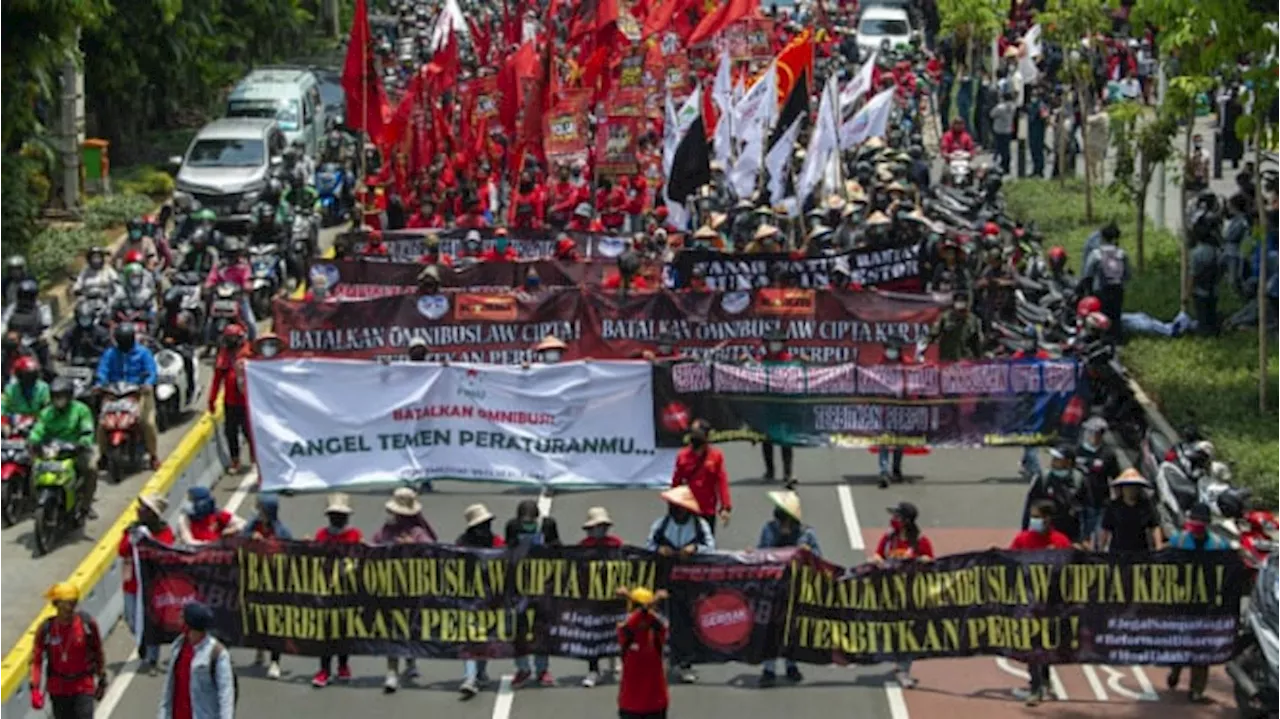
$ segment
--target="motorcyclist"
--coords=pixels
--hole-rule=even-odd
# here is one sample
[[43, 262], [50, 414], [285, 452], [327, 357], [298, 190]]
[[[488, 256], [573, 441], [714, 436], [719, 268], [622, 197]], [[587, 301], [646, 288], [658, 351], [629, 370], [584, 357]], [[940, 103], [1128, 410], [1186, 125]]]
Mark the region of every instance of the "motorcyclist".
[[21, 255], [11, 255], [5, 264], [5, 273], [3, 277], [3, 301], [6, 306], [12, 305], [16, 300], [18, 287], [24, 279], [34, 279], [28, 271], [26, 259]]
[[315, 173], [316, 171], [315, 163], [311, 157], [307, 154], [305, 142], [301, 138], [297, 138], [291, 144], [291, 148], [296, 153], [297, 159], [297, 164], [295, 170], [295, 174], [301, 174], [305, 184], [313, 187]]
[[80, 358], [83, 363], [96, 365], [102, 354], [110, 346], [111, 338], [110, 333], [100, 320], [100, 316], [95, 305], [80, 302], [75, 309], [75, 320], [59, 339], [59, 357], [64, 360]]
[[199, 225], [200, 221], [194, 217], [200, 207], [199, 203], [190, 195], [184, 192], [175, 192], [172, 199], [174, 228], [170, 238], [172, 245], [178, 246], [189, 237]]
[[137, 263], [129, 263], [122, 269], [119, 290], [112, 301], [112, 312], [113, 318], [123, 313], [139, 312], [143, 313], [150, 329], [156, 317], [156, 295], [153, 276]]
[[[211, 290], [221, 283], [229, 283], [241, 288], [240, 309], [242, 319], [251, 340], [257, 335], [256, 323], [249, 298], [252, 288], [252, 270], [244, 254], [242, 242], [235, 238], [230, 238], [224, 244], [224, 256], [221, 262], [210, 271], [205, 283], [206, 289]], [[212, 343], [215, 338], [206, 337], [206, 343]]]
[[211, 232], [203, 227], [198, 227], [190, 236], [190, 240], [183, 255], [180, 259], [177, 266], [177, 274], [194, 273], [204, 277], [217, 266], [218, 252], [211, 244]]
[[[147, 234], [147, 223], [145, 218], [139, 216], [128, 221], [127, 227], [126, 241], [121, 244], [114, 254], [112, 264], [117, 268], [134, 261], [140, 262], [148, 268], [154, 268], [159, 261], [159, 253], [154, 239]], [[134, 250], [140, 254], [140, 259], [131, 259], [128, 254]]]
[[160, 269], [171, 267], [173, 263], [173, 254], [167, 238], [165, 229], [169, 214], [166, 208], [160, 217], [149, 215], [143, 217], [143, 231], [145, 236], [150, 237], [156, 247], [157, 257], [156, 265], [152, 269]]
[[273, 244], [283, 244], [287, 228], [281, 224], [280, 209], [277, 205], [275, 207], [259, 201], [253, 208], [248, 241], [250, 245]]
[[321, 164], [337, 163], [345, 166], [349, 158], [348, 144], [341, 130], [334, 128], [327, 133], [320, 160]]
[[93, 413], [83, 402], [73, 399], [74, 387], [70, 379], [63, 377], [56, 377], [49, 388], [51, 403], [41, 411], [28, 437], [28, 442], [33, 454], [37, 457], [41, 445], [52, 440], [76, 445], [75, 466], [76, 472], [82, 483], [82, 506], [91, 520], [97, 516], [92, 507], [97, 485], [97, 473], [93, 468], [93, 440], [95, 428]]
[[43, 368], [51, 368], [49, 348], [44, 334], [53, 324], [52, 312], [48, 305], [39, 301], [39, 283], [34, 279], [28, 278], [21, 281], [18, 286], [15, 299], [7, 320], [6, 332], [16, 333], [22, 338], [31, 337], [34, 341], [33, 350]]
[[35, 358], [28, 356], [18, 358], [14, 365], [13, 377], [4, 389], [3, 394], [0, 398], [0, 413], [6, 418], [21, 416], [38, 417], [40, 412], [50, 403], [50, 389], [48, 384], [40, 378], [40, 366]]
[[[154, 390], [157, 379], [157, 368], [154, 356], [150, 350], [138, 343], [134, 326], [126, 323], [117, 326], [113, 331], [114, 346], [107, 349], [101, 357], [96, 371], [95, 386], [102, 387], [119, 382], [125, 382], [139, 386], [139, 421], [153, 472], [159, 465], [155, 411]], [[100, 425], [97, 432], [97, 441], [100, 451], [106, 452], [107, 433]]]
[[119, 279], [117, 272], [106, 263], [107, 250], [97, 245], [86, 250], [86, 265], [81, 271], [73, 285], [72, 291], [77, 296], [96, 291], [102, 292], [104, 297], [109, 297]]
[[301, 174], [296, 173], [292, 176], [290, 186], [286, 189], [282, 197], [282, 206], [291, 222], [293, 212], [311, 213], [317, 209], [319, 204], [319, 194], [313, 185], [309, 184]]
[[972, 155], [974, 151], [974, 141], [965, 128], [965, 120], [958, 116], [952, 119], [950, 128], [941, 136], [940, 147], [942, 157], [949, 160], [951, 155], [957, 152], [963, 152]]

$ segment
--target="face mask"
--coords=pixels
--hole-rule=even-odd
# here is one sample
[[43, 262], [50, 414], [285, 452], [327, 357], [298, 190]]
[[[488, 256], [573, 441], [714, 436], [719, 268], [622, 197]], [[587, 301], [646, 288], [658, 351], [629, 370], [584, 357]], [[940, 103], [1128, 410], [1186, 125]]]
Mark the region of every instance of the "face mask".
[[95, 256], [89, 260], [89, 265], [92, 269], [97, 270], [101, 270], [104, 264], [104, 260], [100, 257]]
[[324, 286], [314, 286], [312, 290], [313, 297], [320, 299], [324, 299], [328, 294], [328, 288]]
[[1034, 532], [1043, 533], [1047, 530], [1048, 525], [1046, 519], [1042, 517], [1030, 517], [1028, 526], [1030, 530]]
[[117, 343], [118, 349], [123, 352], [128, 352], [133, 349], [135, 342], [133, 338], [122, 340], [118, 340]]
[[659, 354], [668, 355], [672, 353], [674, 349], [672, 345], [666, 344], [658, 344], [658, 350]]
[[327, 515], [330, 527], [336, 529], [341, 529], [347, 526], [349, 518], [348, 514], [335, 512]]
[[772, 341], [768, 343], [768, 348], [771, 353], [779, 353], [784, 349], [785, 343], [781, 342]]
[[884, 353], [886, 359], [890, 361], [894, 361], [898, 360], [900, 355], [899, 350], [895, 349], [886, 349]]
[[1207, 524], [1204, 522], [1193, 520], [1187, 520], [1183, 526], [1185, 532], [1195, 535], [1203, 535], [1207, 530]]
[[525, 277], [525, 288], [529, 290], [537, 289], [541, 283], [540, 278], [536, 277]]
[[141, 230], [129, 230], [129, 238], [131, 242], [140, 242], [142, 235]]
[[495, 250], [500, 253], [504, 253], [508, 248], [508, 241], [504, 239], [500, 239], [495, 241]]
[[558, 363], [561, 358], [561, 350], [546, 350], [541, 353], [541, 363], [548, 364]]
[[682, 507], [671, 506], [668, 513], [674, 522], [682, 524], [690, 517], [690, 511]]
[[968, 305], [961, 305], [957, 304], [953, 306], [953, 310], [957, 313], [962, 314], [966, 314], [968, 310]]
[[277, 344], [271, 343], [264, 343], [260, 349], [261, 355], [265, 358], [271, 358], [277, 355], [280, 350]]
[[59, 396], [52, 399], [52, 403], [55, 408], [60, 411], [66, 409], [69, 403], [69, 398], [63, 396]]
[[690, 446], [696, 449], [699, 449], [703, 447], [707, 444], [707, 438], [699, 436], [694, 436], [689, 439]]
[[521, 521], [521, 531], [524, 533], [536, 533], [538, 530], [538, 524], [536, 520], [532, 521]]
[[608, 536], [609, 528], [607, 525], [597, 525], [588, 529], [588, 536], [595, 538], [603, 538]]
[[895, 516], [891, 518], [889, 524], [891, 529], [895, 532], [902, 531], [904, 524], [901, 518]]

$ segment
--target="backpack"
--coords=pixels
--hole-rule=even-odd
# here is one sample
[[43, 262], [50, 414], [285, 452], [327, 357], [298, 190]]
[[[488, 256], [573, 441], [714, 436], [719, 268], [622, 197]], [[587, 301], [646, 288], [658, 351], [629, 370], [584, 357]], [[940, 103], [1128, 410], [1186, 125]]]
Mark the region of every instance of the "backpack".
[[[226, 650], [225, 646], [217, 639], [211, 637], [214, 644], [211, 651], [209, 667], [211, 681], [216, 689], [218, 685], [217, 672], [217, 666], [219, 658]], [[239, 691], [238, 686], [238, 677], [232, 663], [231, 670], [233, 678], [233, 703], [238, 704]]]
[[1124, 253], [1117, 247], [1112, 245], [1099, 247], [1099, 266], [1104, 287], [1118, 287], [1124, 283], [1126, 266]]

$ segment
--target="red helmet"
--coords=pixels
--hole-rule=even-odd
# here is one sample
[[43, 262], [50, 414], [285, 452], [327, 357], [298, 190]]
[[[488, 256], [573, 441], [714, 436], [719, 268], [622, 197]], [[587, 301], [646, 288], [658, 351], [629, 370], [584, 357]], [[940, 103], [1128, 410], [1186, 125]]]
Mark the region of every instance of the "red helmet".
[[1109, 330], [1111, 326], [1111, 320], [1104, 314], [1100, 312], [1091, 312], [1085, 319], [1085, 324], [1088, 329], [1099, 332], [1104, 332]]
[[1065, 264], [1068, 258], [1066, 250], [1060, 246], [1053, 246], [1048, 253], [1048, 258], [1051, 264], [1058, 265]]
[[1276, 518], [1269, 512], [1261, 510], [1249, 511], [1245, 516], [1245, 520], [1251, 527], [1255, 531], [1270, 533], [1276, 532], [1277, 528]]
[[246, 331], [244, 327], [237, 323], [230, 323], [223, 329], [222, 336], [225, 338], [244, 338], [246, 335]]
[[141, 264], [143, 260], [143, 257], [141, 252], [137, 250], [129, 250], [124, 256], [124, 263], [127, 264], [136, 263]]
[[995, 236], [1000, 234], [1000, 228], [996, 223], [992, 222], [986, 222], [982, 231], [984, 236]]
[[29, 373], [34, 374], [39, 372], [40, 368], [38, 360], [34, 356], [25, 355], [18, 358], [14, 363], [13, 370], [14, 374], [24, 374]]
[[1100, 312], [1102, 308], [1101, 300], [1094, 296], [1086, 296], [1079, 301], [1077, 305], [1077, 316], [1083, 318], [1093, 313]]

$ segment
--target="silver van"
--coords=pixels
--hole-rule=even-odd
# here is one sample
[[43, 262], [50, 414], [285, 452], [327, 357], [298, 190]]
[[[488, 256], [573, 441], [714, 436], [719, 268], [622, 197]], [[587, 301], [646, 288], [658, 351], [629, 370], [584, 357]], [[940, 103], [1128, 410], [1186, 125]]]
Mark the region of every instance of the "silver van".
[[304, 142], [307, 153], [313, 157], [317, 156], [325, 134], [326, 112], [320, 93], [320, 81], [311, 69], [282, 66], [255, 69], [237, 84], [229, 95], [225, 118], [274, 118], [290, 144], [299, 138]]
[[250, 211], [265, 186], [273, 166], [279, 163], [287, 146], [286, 136], [274, 119], [225, 118], [211, 122], [199, 131], [183, 156], [170, 158], [170, 162], [177, 166], [174, 191], [189, 194], [204, 207], [215, 211], [220, 223], [248, 223]]

